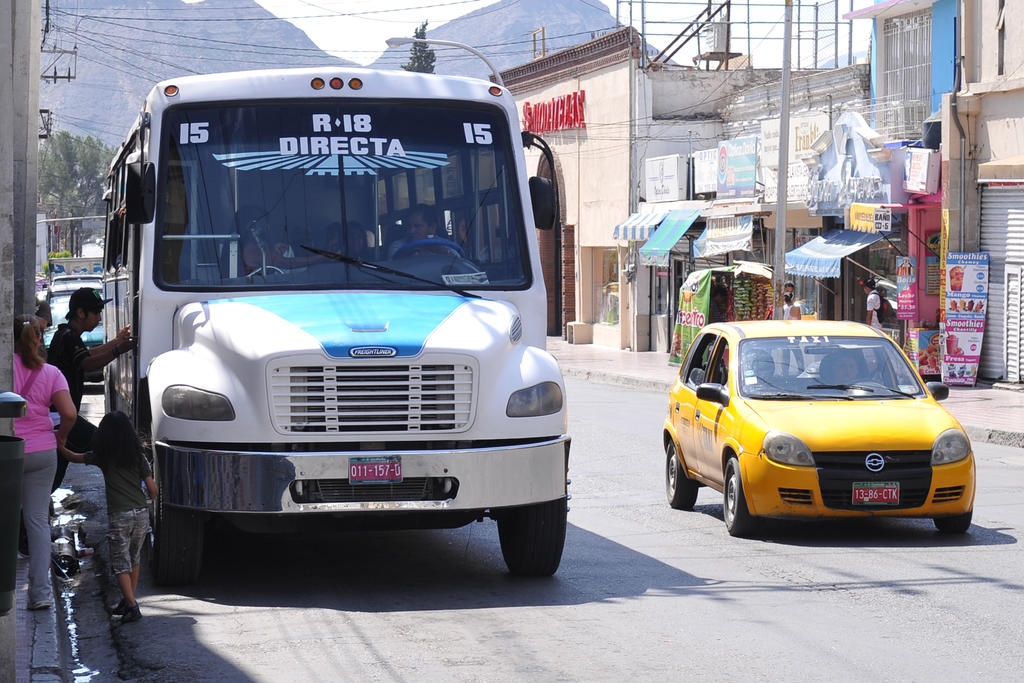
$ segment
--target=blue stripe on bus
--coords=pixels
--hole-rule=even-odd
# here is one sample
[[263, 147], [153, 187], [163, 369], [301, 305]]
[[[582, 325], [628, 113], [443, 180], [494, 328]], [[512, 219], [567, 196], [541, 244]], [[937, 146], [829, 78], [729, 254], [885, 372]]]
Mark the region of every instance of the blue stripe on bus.
[[273, 315], [315, 337], [329, 356], [337, 358], [350, 356], [351, 349], [362, 347], [390, 347], [396, 350], [395, 356], [416, 356], [421, 352], [428, 336], [467, 299], [455, 296], [360, 292], [346, 293], [315, 293], [270, 295], [227, 299], [210, 302], [211, 307], [221, 303], [240, 303], [257, 307]]

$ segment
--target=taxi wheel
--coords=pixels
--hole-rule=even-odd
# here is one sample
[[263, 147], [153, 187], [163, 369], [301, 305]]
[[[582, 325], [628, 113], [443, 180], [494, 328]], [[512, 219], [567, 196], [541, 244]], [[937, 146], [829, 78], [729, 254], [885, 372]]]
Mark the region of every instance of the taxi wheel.
[[746, 502], [740, 472], [739, 463], [737, 457], [731, 457], [728, 461], [726, 466], [723, 507], [723, 514], [727, 530], [732, 537], [745, 537], [750, 535], [757, 529], [757, 519], [750, 514]]
[[685, 473], [685, 469], [680, 459], [677, 455], [674, 441], [670, 440], [666, 446], [666, 493], [669, 504], [673, 509], [689, 511], [693, 510], [698, 493], [699, 485], [694, 481], [688, 478]]
[[933, 522], [940, 533], [959, 534], [966, 533], [971, 526], [973, 510], [970, 510], [963, 514], [951, 517], [934, 518]]

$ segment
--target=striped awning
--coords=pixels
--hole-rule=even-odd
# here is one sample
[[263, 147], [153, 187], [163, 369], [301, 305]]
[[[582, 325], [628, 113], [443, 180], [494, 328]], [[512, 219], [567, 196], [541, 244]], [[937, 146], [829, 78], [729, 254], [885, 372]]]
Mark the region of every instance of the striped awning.
[[668, 265], [670, 252], [689, 228], [700, 215], [701, 208], [672, 210], [648, 240], [639, 250], [640, 262], [645, 265], [657, 265], [664, 266]]
[[612, 237], [617, 240], [638, 241], [646, 241], [656, 228], [668, 215], [669, 211], [659, 211], [657, 212], [638, 212], [634, 213], [621, 223], [615, 226]]

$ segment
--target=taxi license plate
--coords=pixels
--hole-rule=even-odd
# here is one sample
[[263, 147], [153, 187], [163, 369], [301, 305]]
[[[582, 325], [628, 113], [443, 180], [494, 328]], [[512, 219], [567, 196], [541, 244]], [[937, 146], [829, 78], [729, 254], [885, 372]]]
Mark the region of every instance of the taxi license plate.
[[363, 457], [349, 458], [349, 484], [357, 484], [401, 483], [403, 479], [401, 456], [378, 456], [374, 457]]
[[899, 482], [853, 482], [852, 487], [852, 504], [857, 505], [898, 505], [900, 496]]

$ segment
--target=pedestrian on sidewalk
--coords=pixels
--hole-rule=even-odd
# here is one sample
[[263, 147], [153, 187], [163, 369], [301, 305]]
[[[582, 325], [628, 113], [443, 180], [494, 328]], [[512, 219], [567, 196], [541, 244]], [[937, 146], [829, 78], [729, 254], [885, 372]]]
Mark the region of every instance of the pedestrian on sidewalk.
[[[81, 338], [82, 333], [93, 330], [101, 322], [104, 305], [112, 299], [103, 299], [99, 291], [90, 287], [82, 287], [71, 295], [65, 323], [60, 324], [51, 339], [47, 361], [60, 369], [67, 381], [75, 409], [80, 412], [84, 386], [85, 371], [103, 367], [125, 352], [134, 348], [135, 342], [127, 325], [111, 340], [90, 350]], [[68, 438], [68, 449], [78, 452], [89, 450], [96, 427], [83, 417], [79, 416]], [[63, 457], [58, 457], [56, 471], [52, 483], [51, 493], [59, 487], [65, 475], [68, 463]]]
[[[33, 315], [18, 315], [14, 321], [14, 390], [26, 400], [26, 416], [14, 419], [15, 436], [24, 439], [24, 456], [22, 494], [22, 516], [26, 529], [29, 554], [29, 584], [28, 609], [48, 609], [52, 603], [50, 575], [51, 542], [49, 519], [50, 487], [56, 467], [58, 447], [63, 447], [77, 414], [71, 398], [67, 382], [59, 369], [46, 363], [43, 354], [43, 321]], [[60, 423], [56, 431], [50, 416], [50, 405], [56, 408], [60, 416]]]
[[115, 411], [104, 416], [94, 434], [91, 451], [79, 453], [63, 448], [61, 452], [68, 460], [100, 467], [104, 477], [109, 527], [107, 537], [110, 563], [123, 597], [111, 612], [121, 616], [122, 623], [138, 621], [142, 616], [135, 594], [138, 584], [142, 547], [149, 529], [149, 514], [147, 501], [142, 489], [143, 482], [151, 499], [156, 499], [158, 492], [149, 463], [144, 456], [142, 445], [130, 420], [123, 412]]

